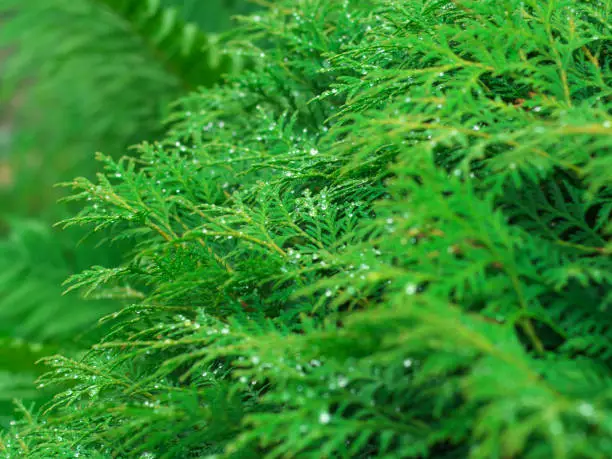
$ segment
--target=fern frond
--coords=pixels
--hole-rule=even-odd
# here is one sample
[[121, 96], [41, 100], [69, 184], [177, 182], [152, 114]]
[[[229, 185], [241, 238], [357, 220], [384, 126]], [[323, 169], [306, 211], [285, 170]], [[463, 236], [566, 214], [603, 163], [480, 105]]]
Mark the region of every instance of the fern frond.
[[[213, 36], [205, 33], [194, 24], [185, 22], [175, 8], [162, 7], [159, 1], [134, 2], [129, 0], [23, 1], [8, 0], [0, 6], [0, 10], [5, 16], [0, 33], [0, 47], [8, 49], [9, 55], [3, 64], [2, 83], [4, 100], [19, 96], [13, 131], [13, 153], [9, 159], [19, 180], [16, 186], [21, 196], [22, 208], [30, 206], [40, 198], [31, 194], [43, 184], [48, 187], [71, 176], [74, 170], [90, 171], [92, 152], [102, 150], [117, 154], [127, 146], [160, 133], [160, 123], [167, 113], [167, 105], [185, 91], [216, 83], [223, 74], [235, 71], [240, 64], [224, 52]], [[6, 211], [19, 208], [16, 203]]]

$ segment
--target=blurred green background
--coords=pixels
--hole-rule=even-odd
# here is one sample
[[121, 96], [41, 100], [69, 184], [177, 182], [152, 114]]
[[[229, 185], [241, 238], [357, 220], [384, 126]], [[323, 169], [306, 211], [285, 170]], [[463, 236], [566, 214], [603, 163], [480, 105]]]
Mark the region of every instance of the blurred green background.
[[93, 265], [108, 265], [120, 258], [127, 247], [97, 249], [95, 236], [79, 243], [84, 235], [78, 230], [63, 231], [53, 227], [54, 223], [76, 210], [56, 202], [66, 191], [53, 187], [56, 183], [95, 173], [94, 152], [99, 151], [116, 156], [124, 154], [128, 147], [144, 139], [152, 140], [161, 134], [169, 103], [181, 95], [203, 86], [216, 85], [224, 74], [240, 71], [244, 64], [239, 56], [227, 51], [219, 34], [231, 31], [233, 15], [246, 13], [258, 7], [244, 0], [0, 0], [0, 428], [12, 419], [13, 399], [23, 399], [27, 404], [40, 403], [50, 395], [36, 389], [34, 380], [43, 369], [34, 363], [41, 357], [58, 351], [76, 355], [102, 332], [95, 324], [100, 317], [118, 307], [115, 299], [84, 300], [74, 295], [63, 296], [61, 283], [71, 274]]

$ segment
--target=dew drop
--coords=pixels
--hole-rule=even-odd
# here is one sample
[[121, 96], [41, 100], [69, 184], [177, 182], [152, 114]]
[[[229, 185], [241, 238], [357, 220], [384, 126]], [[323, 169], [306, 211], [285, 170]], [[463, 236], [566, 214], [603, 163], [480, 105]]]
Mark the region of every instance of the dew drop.
[[322, 424], [328, 424], [331, 420], [331, 416], [328, 412], [324, 411], [325, 412], [321, 412], [319, 416], [319, 422]]

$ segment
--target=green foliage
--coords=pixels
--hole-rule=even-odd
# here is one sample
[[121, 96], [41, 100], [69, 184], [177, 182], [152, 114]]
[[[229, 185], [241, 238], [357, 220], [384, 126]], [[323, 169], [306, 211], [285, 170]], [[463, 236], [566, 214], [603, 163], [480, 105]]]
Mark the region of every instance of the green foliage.
[[[66, 233], [61, 240], [39, 221], [16, 221], [13, 225], [13, 231], [7, 239], [0, 241], [0, 250], [3, 255], [0, 280], [0, 319], [0, 335], [24, 339], [57, 340], [70, 337], [76, 331], [92, 323], [92, 319], [110, 311], [109, 305], [99, 304], [84, 304], [73, 297], [61, 295], [62, 290], [61, 285], [67, 274], [84, 269], [92, 260], [92, 247], [82, 246], [74, 250], [74, 234]], [[101, 252], [99, 262], [112, 262], [113, 256], [106, 260]], [[70, 306], [75, 302], [80, 303], [78, 308]], [[73, 258], [67, 258], [65, 254], [70, 251]], [[21, 324], [18, 328], [11, 326], [16, 323]], [[45, 308], [39, 308], [39, 304], [45, 304]]]
[[560, 458], [607, 457], [612, 446], [612, 352], [610, 306], [612, 299], [611, 224], [612, 118], [609, 1], [382, 0], [333, 2], [312, 0], [276, 3], [267, 14], [245, 20], [244, 43], [255, 42], [248, 49], [258, 66], [233, 79], [231, 85], [202, 91], [180, 100], [164, 141], [141, 144], [136, 155], [115, 160], [100, 154], [105, 169], [94, 182], [82, 177], [66, 183], [87, 206], [63, 224], [108, 232], [114, 241], [130, 241], [134, 249], [121, 265], [94, 266], [71, 278], [68, 286], [90, 296], [110, 295], [120, 287], [143, 297], [107, 319], [113, 328], [83, 358], [52, 357], [40, 385], [62, 387], [44, 412], [26, 412], [1, 445], [9, 457], [237, 457], [311, 457]]
[[[200, 85], [210, 85], [219, 80], [220, 75], [232, 69], [231, 58], [215, 45], [214, 37], [206, 35], [194, 24], [183, 22], [176, 8], [161, 8], [159, 1], [105, 0], [5, 0], [0, 7], [8, 16], [0, 30], [0, 46], [13, 49], [4, 65], [2, 79], [4, 93], [12, 98], [17, 90], [21, 96], [15, 122], [19, 128], [15, 134], [12, 159], [20, 177], [17, 191], [22, 195], [31, 194], [32, 184], [41, 181], [49, 186], [91, 163], [91, 154], [98, 149], [117, 151], [159, 132], [160, 120], [165, 116], [167, 104], [184, 91], [196, 89]], [[35, 212], [40, 209], [40, 204], [29, 203]], [[13, 209], [23, 209], [17, 202]]]
[[34, 365], [37, 360], [58, 351], [57, 346], [49, 345], [44, 345], [39, 342], [28, 341], [18, 338], [1, 338], [0, 343], [0, 422], [3, 426], [9, 424], [12, 418], [11, 414], [14, 410], [14, 400], [31, 400], [48, 398], [52, 393], [36, 389], [32, 381], [41, 374], [41, 368]]
[[253, 2], [236, 0], [208, 0], [204, 2], [197, 0], [161, 0], [161, 4], [167, 7], [177, 7], [177, 11], [184, 19], [197, 24], [204, 30], [211, 32], [223, 32], [232, 28], [232, 17], [239, 14], [246, 14], [259, 8], [257, 2]]
[[40, 221], [32, 220], [16, 220], [11, 222], [12, 232], [4, 239], [0, 240], [0, 371], [0, 423], [13, 411], [13, 399], [44, 399], [49, 394], [35, 392], [34, 381], [45, 368], [35, 365], [36, 361], [61, 350], [74, 356], [81, 348], [95, 342], [104, 330], [91, 327], [99, 318], [117, 309], [117, 304], [110, 295], [95, 301], [85, 301], [75, 295], [63, 295], [62, 284], [66, 277], [85, 268], [95, 260], [101, 263], [113, 263], [117, 258], [113, 252], [105, 253], [101, 250], [94, 250], [89, 243], [74, 247], [76, 234], [72, 232], [57, 234]]
[[[117, 155], [133, 143], [162, 133], [161, 120], [167, 113], [167, 105], [176, 97], [202, 85], [209, 86], [220, 80], [220, 75], [240, 69], [240, 56], [225, 53], [215, 36], [182, 17], [178, 2], [111, 0], [5, 0], [0, 3], [0, 46], [8, 55], [2, 57], [1, 101], [6, 103], [7, 143], [3, 143], [0, 153], [0, 328], [0, 341], [6, 344], [8, 360], [0, 359], [0, 424], [5, 425], [4, 416], [12, 411], [11, 398], [35, 399], [33, 379], [41, 369], [33, 366], [34, 361], [59, 349], [73, 356], [83, 344], [92, 343], [102, 331], [89, 329], [97, 319], [117, 308], [117, 302], [109, 300], [131, 293], [120, 289], [95, 302], [86, 302], [74, 295], [62, 295], [62, 282], [69, 276], [93, 264], [117, 264], [125, 247], [119, 245], [110, 249], [95, 249], [96, 239], [77, 245], [84, 231], [60, 233], [51, 229], [51, 224], [70, 213], [68, 207], [54, 205], [60, 194], [51, 185], [79, 174], [87, 174], [94, 169], [94, 152], [99, 148]], [[210, 19], [225, 22], [232, 11], [229, 4], [225, 9], [209, 10]], [[13, 352], [13, 347], [43, 349], [39, 352], [21, 354]], [[190, 10], [203, 15], [206, 7]]]

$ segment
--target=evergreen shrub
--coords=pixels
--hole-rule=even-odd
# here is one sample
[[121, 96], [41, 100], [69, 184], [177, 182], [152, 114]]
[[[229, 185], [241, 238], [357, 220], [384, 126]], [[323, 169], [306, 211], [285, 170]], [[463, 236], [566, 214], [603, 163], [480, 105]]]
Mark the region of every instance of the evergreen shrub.
[[610, 2], [567, 0], [354, 0], [276, 1], [266, 13], [248, 18], [237, 42], [256, 59], [256, 67], [230, 80], [227, 85], [194, 93], [177, 104], [165, 141], [141, 144], [138, 153], [116, 160], [100, 154], [104, 170], [93, 182], [82, 177], [67, 184], [85, 208], [63, 224], [110, 230], [116, 240], [130, 240], [134, 247], [121, 266], [94, 266], [69, 280], [68, 287], [92, 296], [121, 291], [131, 299], [121, 312], [108, 317], [114, 328], [83, 359], [51, 358], [40, 386], [56, 385], [60, 391], [44, 412], [25, 411], [0, 446], [8, 457], [255, 457], [605, 458], [612, 449], [612, 275], [610, 233], [612, 204]]

